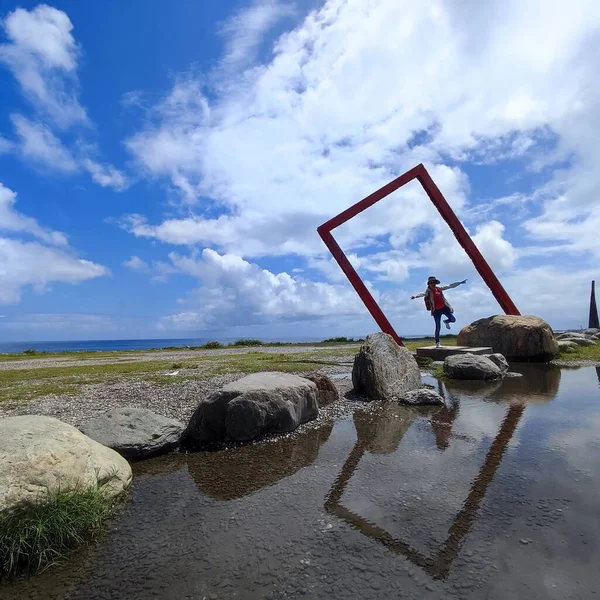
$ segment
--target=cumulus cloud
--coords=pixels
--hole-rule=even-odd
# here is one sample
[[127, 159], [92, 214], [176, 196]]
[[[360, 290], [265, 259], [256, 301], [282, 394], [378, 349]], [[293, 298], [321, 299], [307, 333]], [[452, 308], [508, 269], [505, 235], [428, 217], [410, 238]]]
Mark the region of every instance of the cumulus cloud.
[[8, 42], [0, 45], [0, 59], [11, 71], [19, 83], [24, 94], [36, 108], [45, 113], [58, 127], [66, 127], [75, 123], [85, 123], [87, 119], [86, 111], [80, 104], [78, 98], [78, 82], [76, 73], [78, 54], [78, 49], [72, 34], [73, 25], [66, 13], [50, 6], [42, 4], [30, 11], [19, 8], [8, 14], [1, 24], [5, 32]]
[[[79, 49], [72, 34], [73, 26], [67, 14], [55, 8], [42, 4], [29, 11], [19, 8], [10, 13], [0, 22], [8, 41], [0, 46], [0, 64], [4, 64], [14, 75], [24, 95], [34, 107], [35, 119], [29, 119], [19, 113], [11, 116], [16, 138], [14, 142], [0, 137], [0, 154], [10, 152], [18, 154], [24, 162], [43, 167], [50, 171], [72, 174], [86, 170], [97, 184], [120, 191], [129, 186], [126, 176], [112, 165], [99, 163], [90, 154], [81, 127], [91, 125], [86, 112], [79, 102], [79, 86], [77, 74]], [[75, 144], [70, 149], [56, 133], [75, 126], [79, 126]]]
[[67, 246], [68, 242], [65, 234], [51, 230], [41, 226], [35, 219], [28, 217], [14, 209], [17, 194], [0, 183], [0, 231], [15, 233], [27, 233], [50, 245], [63, 246]]
[[[425, 9], [413, 3], [384, 0], [373, 4], [331, 1], [312, 13], [296, 28], [278, 39], [271, 62], [248, 69], [236, 85], [211, 100], [199, 80], [187, 79], [177, 82], [145, 126], [127, 141], [128, 147], [146, 174], [167, 178], [189, 204], [196, 202], [197, 214], [152, 225], [140, 221], [132, 232], [172, 243], [214, 245], [224, 251], [249, 256], [296, 252], [308, 254], [319, 252], [314, 227], [416, 163], [423, 161], [457, 212], [476, 223], [484, 216], [469, 212], [468, 181], [459, 166], [450, 167], [447, 160], [485, 162], [528, 157], [533, 163], [549, 136], [558, 136], [560, 151], [553, 159], [576, 152], [575, 162], [581, 161], [571, 130], [574, 122], [583, 122], [598, 105], [591, 91], [593, 70], [571, 68], [577, 62], [594, 63], [583, 55], [600, 20], [596, 5], [588, 0], [580, 0], [576, 11], [563, 7], [524, 11], [516, 0], [504, 5], [500, 16], [489, 1], [465, 15], [455, 3], [438, 1]], [[350, 245], [369, 235], [401, 236], [439, 219], [414, 191], [405, 190], [379, 210], [366, 213], [362, 225], [348, 224], [347, 241]], [[220, 216], [202, 214], [208, 209], [200, 198], [209, 198], [223, 209]], [[390, 65], [401, 65], [401, 76], [390, 77]], [[282, 222], [298, 223], [289, 227], [282, 245]], [[549, 48], [546, 39], [557, 39]], [[429, 31], [425, 42], [421, 31]]]
[[0, 238], [0, 261], [3, 265], [0, 271], [0, 303], [12, 303], [20, 301], [21, 289], [25, 286], [31, 286], [38, 291], [42, 292], [46, 290], [49, 285], [55, 282], [78, 283], [108, 274], [108, 270], [104, 267], [87, 260], [79, 259], [66, 250], [53, 247], [45, 246], [37, 242], [25, 242], [9, 238]]
[[123, 263], [125, 267], [133, 271], [137, 271], [141, 272], [148, 271], [149, 267], [147, 263], [137, 256], [131, 256], [128, 260]]
[[69, 151], [47, 126], [29, 120], [21, 115], [13, 115], [11, 118], [17, 135], [20, 140], [18, 151], [22, 157], [42, 166], [66, 173], [72, 173], [78, 170], [78, 165]]
[[94, 182], [103, 187], [110, 187], [120, 192], [129, 186], [129, 182], [126, 176], [120, 171], [111, 165], [98, 163], [86, 157], [82, 162], [83, 167], [89, 172]]
[[361, 304], [349, 285], [335, 285], [293, 277], [286, 272], [274, 273], [235, 255], [227, 254], [223, 255], [206, 248], [199, 256], [184, 256], [174, 253], [169, 255], [173, 267], [179, 272], [198, 278], [201, 285], [180, 303], [186, 307], [181, 312], [163, 317], [159, 324], [162, 329], [199, 329], [222, 328], [285, 320], [297, 321], [331, 316], [344, 317], [361, 313]]
[[[19, 302], [23, 287], [30, 286], [41, 292], [54, 282], [77, 283], [109, 274], [108, 268], [90, 261], [77, 258], [63, 233], [50, 230], [40, 225], [35, 219], [25, 216], [14, 208], [16, 194], [11, 190], [0, 183], [0, 304]], [[24, 234], [34, 237], [38, 241], [30, 241], [14, 238], [17, 233], [21, 238]], [[4, 232], [12, 237], [3, 237]]]

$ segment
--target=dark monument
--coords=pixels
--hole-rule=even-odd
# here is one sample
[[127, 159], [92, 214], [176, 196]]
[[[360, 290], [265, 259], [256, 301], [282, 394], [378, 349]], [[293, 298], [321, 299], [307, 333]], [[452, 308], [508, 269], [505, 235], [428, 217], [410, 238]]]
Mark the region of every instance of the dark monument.
[[595, 281], [592, 281], [591, 288], [590, 306], [589, 317], [589, 321], [588, 328], [600, 328], [600, 324], [599, 320], [598, 313], [595, 296]]

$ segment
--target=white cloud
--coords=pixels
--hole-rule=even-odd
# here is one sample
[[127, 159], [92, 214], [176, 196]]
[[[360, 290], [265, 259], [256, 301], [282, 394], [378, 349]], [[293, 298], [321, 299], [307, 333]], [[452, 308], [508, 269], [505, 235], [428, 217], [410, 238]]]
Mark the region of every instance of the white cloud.
[[5, 138], [1, 136], [0, 137], [0, 155], [3, 154], [12, 152], [14, 148], [13, 143]]
[[[456, 211], [476, 229], [483, 254], [500, 268], [511, 269], [519, 256], [511, 239], [518, 231], [519, 222], [484, 225], [488, 212], [474, 210], [467, 180], [460, 168], [447, 166], [447, 156], [466, 161], [492, 163], [502, 159], [526, 158], [537, 169], [550, 138], [558, 140], [552, 162], [570, 156], [583, 181], [600, 182], [592, 161], [596, 144], [589, 125], [600, 112], [593, 67], [599, 52], [591, 40], [600, 21], [600, 10], [592, 0], [577, 0], [574, 6], [531, 0], [526, 9], [516, 0], [504, 3], [501, 12], [489, 1], [467, 10], [455, 3], [439, 0], [425, 7], [408, 1], [385, 0], [375, 3], [331, 1], [309, 15], [296, 29], [282, 36], [274, 46], [275, 57], [264, 65], [254, 65], [210, 98], [201, 81], [188, 78], [176, 83], [144, 128], [126, 142], [146, 175], [167, 178], [192, 207], [191, 214], [152, 225], [139, 216], [129, 222], [130, 231], [139, 236], [152, 237], [171, 244], [204, 244], [247, 257], [290, 254], [319, 255], [324, 249], [314, 230], [317, 225], [422, 160]], [[392, 235], [392, 246], [398, 248], [424, 227], [432, 229], [431, 260], [461, 268], [467, 263], [459, 247], [453, 260], [444, 254], [445, 226], [416, 186], [373, 208], [338, 232], [344, 249], [352, 250], [368, 237]], [[529, 198], [517, 191], [504, 205], [522, 203], [550, 206], [551, 194]], [[388, 264], [380, 268], [397, 279], [405, 276], [404, 266]], [[214, 204], [197, 203], [200, 197], [209, 198], [225, 213], [215, 217]], [[597, 183], [589, 183], [579, 192], [596, 190]], [[550, 217], [549, 228], [561, 227]]]
[[0, 303], [14, 303], [20, 301], [21, 289], [25, 286], [32, 286], [38, 291], [43, 292], [53, 282], [77, 283], [108, 274], [108, 270], [102, 266], [86, 260], [76, 258], [68, 250], [45, 246], [37, 242], [25, 242], [8, 238], [0, 238]]
[[69, 151], [47, 126], [27, 119], [21, 115], [12, 115], [12, 121], [20, 141], [18, 149], [21, 156], [26, 159], [32, 160], [35, 164], [44, 166], [65, 173], [72, 173], [78, 171], [78, 165]]
[[[9, 233], [11, 237], [0, 237], [0, 304], [19, 302], [22, 288], [29, 285], [41, 292], [54, 282], [77, 283], [109, 274], [108, 269], [101, 265], [77, 257], [69, 246], [66, 236], [60, 232], [53, 231], [40, 225], [35, 219], [26, 216], [14, 209], [16, 194], [11, 190], [0, 183], [0, 233]], [[30, 235], [40, 241], [27, 241], [13, 237], [17, 233]]]
[[63, 233], [50, 230], [41, 226], [35, 219], [26, 216], [14, 209], [14, 205], [16, 200], [16, 193], [11, 190], [0, 183], [0, 231], [15, 233], [27, 233], [32, 235], [42, 241], [49, 244], [59, 246], [67, 246], [68, 242], [66, 237]]
[[71, 32], [74, 27], [66, 13], [50, 6], [42, 4], [30, 11], [19, 8], [8, 14], [1, 24], [9, 41], [0, 46], [0, 59], [11, 71], [19, 83], [25, 95], [37, 109], [47, 114], [57, 126], [66, 127], [74, 123], [85, 123], [87, 119], [86, 112], [78, 100], [78, 82], [76, 74], [78, 49]]
[[262, 42], [267, 31], [277, 23], [280, 19], [294, 15], [295, 11], [294, 6], [290, 3], [281, 2], [277, 0], [256, 0], [248, 7], [240, 10], [227, 20], [220, 31], [226, 40], [226, 46], [221, 68], [226, 70], [251, 64], [256, 57], [259, 47]]
[[149, 265], [137, 256], [131, 256], [128, 260], [123, 263], [125, 267], [133, 271], [145, 272], [149, 270]]
[[95, 182], [104, 187], [111, 187], [118, 191], [122, 191], [128, 187], [129, 183], [125, 175], [114, 167], [112, 165], [100, 164], [87, 158], [82, 161], [83, 166], [90, 174]]
[[273, 273], [232, 254], [222, 255], [207, 248], [199, 256], [182, 256], [172, 252], [169, 257], [176, 271], [198, 278], [201, 283], [200, 287], [192, 292], [189, 297], [181, 301], [186, 310], [162, 318], [158, 327], [165, 329], [196, 329], [223, 328], [269, 322], [286, 321], [297, 321], [332, 316], [341, 317], [361, 314], [363, 310], [360, 302], [349, 285], [336, 285], [310, 281], [284, 273]]

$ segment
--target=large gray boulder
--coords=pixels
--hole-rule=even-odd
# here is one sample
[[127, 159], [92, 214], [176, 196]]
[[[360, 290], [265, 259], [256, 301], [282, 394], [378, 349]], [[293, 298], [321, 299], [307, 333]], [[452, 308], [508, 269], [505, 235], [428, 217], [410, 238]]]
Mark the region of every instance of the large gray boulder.
[[126, 458], [131, 459], [140, 459], [165, 453], [177, 447], [184, 425], [178, 421], [170, 419], [143, 408], [118, 408], [91, 420], [80, 429], [84, 434], [103, 445], [113, 449]]
[[474, 380], [493, 380], [502, 378], [503, 373], [499, 367], [487, 357], [482, 355], [466, 354], [449, 355], [444, 362], [444, 371], [451, 379]]
[[427, 388], [423, 388], [414, 390], [407, 392], [399, 399], [400, 403], [404, 404], [417, 406], [420, 405], [437, 405], [441, 406], [445, 405], [444, 398], [439, 393]]
[[48, 495], [61, 491], [74, 491], [100, 486], [112, 497], [119, 494], [130, 485], [132, 477], [131, 467], [125, 459], [113, 450], [94, 441], [72, 426], [50, 417], [30, 415], [0, 418], [0, 512], [43, 502]]
[[420, 369], [408, 348], [398, 346], [391, 336], [381, 332], [367, 336], [355, 358], [352, 374], [352, 379], [355, 392], [364, 396], [369, 399], [396, 400], [407, 392], [421, 387]]
[[549, 325], [542, 318], [530, 316], [496, 315], [476, 321], [461, 330], [457, 337], [457, 345], [474, 347], [491, 346], [495, 352], [504, 355], [508, 361], [546, 361], [558, 355], [558, 343]]
[[302, 376], [305, 378], [313, 382], [317, 386], [318, 394], [318, 403], [320, 408], [327, 406], [339, 400], [339, 391], [331, 379], [324, 374], [315, 372]]
[[293, 431], [301, 424], [316, 418], [318, 414], [318, 392], [316, 384], [304, 378], [291, 374], [275, 372], [263, 372], [250, 375], [227, 385], [220, 391], [213, 394], [200, 402], [182, 435], [180, 442], [183, 448], [196, 448], [208, 443], [228, 441], [248, 441], [267, 434], [279, 434]]

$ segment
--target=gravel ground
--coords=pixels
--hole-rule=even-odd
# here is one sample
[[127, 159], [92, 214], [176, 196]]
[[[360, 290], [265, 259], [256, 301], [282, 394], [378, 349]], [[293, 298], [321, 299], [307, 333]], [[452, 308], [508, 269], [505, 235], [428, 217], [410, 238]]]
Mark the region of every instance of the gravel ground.
[[[243, 376], [245, 374], [234, 374], [222, 375], [205, 378], [184, 379], [178, 383], [177, 377], [196, 376], [199, 370], [180, 370], [179, 375], [173, 376], [173, 383], [157, 384], [145, 379], [143, 375], [114, 378], [102, 383], [83, 385], [80, 393], [74, 396], [52, 395], [33, 400], [29, 404], [12, 408], [0, 408], [0, 417], [33, 414], [51, 416], [78, 427], [91, 418], [118, 407], [136, 407], [147, 408], [157, 413], [186, 423], [197, 406], [198, 402], [226, 384]], [[352, 389], [350, 374], [353, 362], [348, 357], [332, 356], [320, 353], [319, 360], [338, 363], [325, 366], [317, 371], [331, 376], [342, 397]], [[188, 358], [210, 354], [236, 354], [247, 352], [247, 348], [235, 352], [209, 351], [168, 353], [152, 359], [165, 360]], [[322, 350], [322, 348], [294, 347], [260, 349], [271, 352], [294, 353]], [[26, 363], [43, 362], [42, 366], [64, 366], [59, 359], [45, 359], [27, 360]], [[91, 361], [81, 361], [81, 365], [91, 364]], [[141, 360], [146, 360], [149, 355], [141, 355]], [[14, 369], [19, 367], [12, 362]]]

